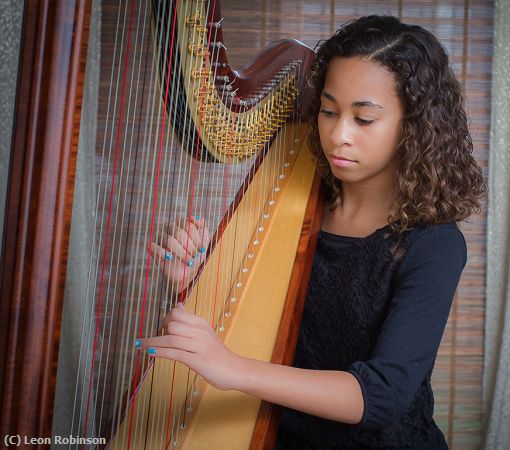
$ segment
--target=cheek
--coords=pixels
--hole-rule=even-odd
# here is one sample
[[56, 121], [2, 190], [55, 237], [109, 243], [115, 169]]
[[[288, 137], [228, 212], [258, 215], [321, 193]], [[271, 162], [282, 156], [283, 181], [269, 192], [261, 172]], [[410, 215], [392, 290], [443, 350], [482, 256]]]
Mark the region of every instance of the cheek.
[[323, 151], [327, 146], [327, 128], [325, 125], [324, 121], [318, 120], [318, 128], [319, 138]]
[[321, 120], [320, 114], [317, 120], [317, 124], [319, 135], [321, 138], [322, 140], [322, 137], [325, 133], [325, 125], [323, 120]]
[[388, 122], [385, 127], [384, 132], [386, 134], [388, 141], [391, 141], [395, 143], [398, 140], [401, 133], [401, 125], [400, 121], [395, 118], [394, 119]]
[[365, 133], [363, 138], [375, 146], [378, 147], [386, 153], [387, 153], [395, 148], [399, 141], [400, 133], [400, 128], [398, 123], [392, 122], [388, 122], [386, 123], [382, 123]]

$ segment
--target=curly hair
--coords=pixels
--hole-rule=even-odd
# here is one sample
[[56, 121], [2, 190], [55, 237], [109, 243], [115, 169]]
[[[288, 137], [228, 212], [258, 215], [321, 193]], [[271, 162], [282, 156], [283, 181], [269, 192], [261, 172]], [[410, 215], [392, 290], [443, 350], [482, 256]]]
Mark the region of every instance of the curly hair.
[[329, 39], [318, 43], [317, 55], [308, 78], [311, 124], [309, 138], [309, 145], [317, 161], [317, 166], [326, 184], [332, 209], [342, 201], [342, 191], [341, 180], [335, 179], [321, 146], [318, 128], [318, 116], [320, 108], [320, 99], [330, 61], [339, 57], [358, 57], [380, 64], [393, 75], [396, 92], [402, 102], [404, 109], [401, 124], [401, 140], [396, 150], [397, 175], [395, 181], [395, 198], [388, 220], [393, 231], [403, 232], [417, 225], [444, 223], [454, 220], [459, 221], [480, 210], [480, 199], [485, 195], [487, 188], [481, 169], [472, 155], [473, 146], [463, 105], [464, 101], [461, 86], [449, 64], [447, 53], [435, 36], [420, 26], [405, 24], [395, 17], [371, 15], [347, 22]]

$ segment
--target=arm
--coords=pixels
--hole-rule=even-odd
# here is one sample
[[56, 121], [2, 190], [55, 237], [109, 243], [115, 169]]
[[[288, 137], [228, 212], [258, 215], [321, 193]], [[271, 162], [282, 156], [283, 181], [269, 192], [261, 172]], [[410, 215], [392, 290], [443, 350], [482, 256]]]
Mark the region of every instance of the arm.
[[261, 362], [253, 359], [244, 359], [244, 375], [233, 388], [264, 400], [320, 417], [349, 424], [356, 424], [360, 422], [363, 416], [364, 403], [360, 385], [354, 376], [348, 372], [304, 369]]
[[365, 414], [359, 426], [367, 429], [380, 430], [393, 425], [408, 410], [418, 390], [433, 366], [446, 324], [454, 295], [463, 269], [467, 259], [467, 250], [463, 235], [453, 223], [435, 226], [421, 232], [408, 250], [395, 277], [394, 290], [389, 310], [379, 332], [375, 346], [368, 361], [355, 361], [347, 370], [357, 378], [361, 386], [365, 402]]
[[232, 352], [223, 344], [205, 320], [187, 312], [181, 304], [171, 311], [167, 327], [168, 335], [140, 340], [141, 347], [149, 349], [148, 353], [157, 357], [163, 357], [182, 362], [198, 373], [209, 383], [222, 390], [235, 389], [255, 396], [261, 399], [322, 417], [353, 424], [358, 423], [363, 415], [363, 399], [360, 386], [352, 374], [339, 371], [323, 371], [303, 369], [269, 363], [243, 357]]

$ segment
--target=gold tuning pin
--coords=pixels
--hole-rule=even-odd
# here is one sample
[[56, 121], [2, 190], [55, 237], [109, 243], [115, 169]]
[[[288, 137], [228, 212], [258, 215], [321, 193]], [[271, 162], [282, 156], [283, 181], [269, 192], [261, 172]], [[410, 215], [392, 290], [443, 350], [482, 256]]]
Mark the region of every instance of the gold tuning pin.
[[196, 56], [204, 57], [208, 55], [209, 53], [206, 47], [201, 44], [189, 44], [188, 46], [188, 50], [190, 54], [194, 54]]
[[202, 17], [199, 15], [195, 15], [193, 16], [187, 16], [186, 19], [186, 25], [188, 26], [203, 25], [205, 22], [202, 22], [203, 17]]

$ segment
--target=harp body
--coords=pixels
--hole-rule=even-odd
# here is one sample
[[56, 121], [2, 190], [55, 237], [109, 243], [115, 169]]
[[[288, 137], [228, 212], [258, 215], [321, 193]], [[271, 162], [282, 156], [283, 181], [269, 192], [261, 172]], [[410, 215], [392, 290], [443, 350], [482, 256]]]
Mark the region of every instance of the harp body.
[[[87, 411], [70, 435], [106, 437], [108, 448], [270, 448], [276, 426], [271, 405], [237, 392], [222, 392], [213, 388], [183, 366], [170, 361], [150, 360], [142, 355], [131, 356], [131, 369], [119, 370], [127, 355], [137, 353], [128, 347], [134, 337], [156, 335], [161, 326], [161, 300], [169, 304], [180, 298], [189, 310], [206, 317], [231, 349], [248, 357], [290, 364], [320, 222], [319, 181], [295, 110], [303, 82], [303, 74], [314, 53], [294, 41], [283, 42], [264, 51], [253, 65], [235, 73], [228, 65], [224, 47], [212, 45], [221, 41], [221, 28], [212, 29], [221, 19], [220, 9], [203, 2], [182, 2], [188, 8], [206, 8], [199, 14], [168, 2], [151, 2], [149, 9], [150, 36], [138, 53], [154, 51], [151, 94], [162, 110], [148, 136], [154, 155], [140, 157], [140, 163], [155, 168], [172, 135], [179, 137], [190, 168], [207, 173], [207, 166], [216, 168], [218, 181], [229, 177], [229, 168], [251, 160], [253, 165], [239, 176], [237, 187], [214, 218], [213, 238], [205, 262], [180, 294], [169, 291], [159, 270], [152, 267], [147, 253], [130, 265], [120, 266], [124, 272], [146, 271], [150, 276], [121, 284], [110, 298], [116, 308], [107, 321], [101, 318], [110, 299], [103, 286], [114, 284], [112, 270], [102, 270], [101, 281], [92, 291], [94, 318], [87, 317], [94, 331], [84, 345], [96, 348], [100, 329], [118, 324], [120, 341], [113, 351], [94, 358], [83, 383], [94, 387], [94, 395], [85, 395], [79, 410]], [[61, 1], [51, 5], [26, 2], [17, 105], [2, 257], [1, 320], [1, 430], [4, 435], [51, 436], [52, 423], [75, 173], [91, 5], [88, 1]], [[98, 205], [120, 204], [146, 187], [143, 182], [114, 192], [98, 182], [105, 195]], [[110, 249], [128, 247], [122, 240], [123, 227], [115, 225], [105, 231], [96, 266]], [[108, 407], [108, 418], [97, 420], [106, 389], [99, 386], [103, 376], [106, 386], [113, 385], [117, 376], [126, 379], [115, 387], [119, 400]], [[110, 138], [122, 152], [121, 133], [138, 121], [122, 112], [124, 100], [119, 100], [116, 127]], [[144, 291], [143, 302], [154, 315], [152, 321], [140, 322], [140, 311], [134, 312], [132, 322], [120, 322], [129, 309], [139, 309], [130, 292]], [[146, 248], [151, 232], [160, 225], [152, 207], [146, 209], [147, 228], [137, 247]], [[126, 2], [124, 23], [134, 24], [145, 2]], [[135, 38], [131, 35], [120, 47], [117, 65], [128, 64], [130, 47]], [[196, 211], [193, 191], [186, 191], [180, 202], [187, 215]], [[112, 185], [128, 186], [128, 169], [125, 175], [112, 176]], [[116, 364], [98, 376], [92, 369], [112, 359]], [[178, 177], [177, 172], [162, 173], [161, 184]], [[183, 389], [169, 392], [169, 378]], [[203, 301], [213, 297], [219, 299], [205, 309]], [[116, 159], [104, 163], [114, 172]], [[161, 30], [174, 30], [177, 40]], [[158, 203], [168, 203], [170, 197], [160, 197]], [[119, 80], [128, 78], [119, 68]]]

